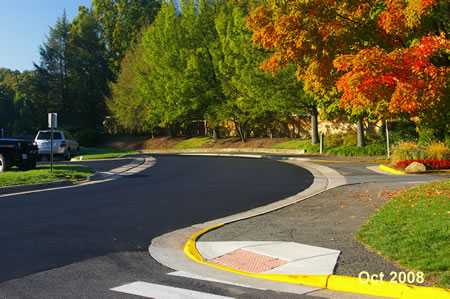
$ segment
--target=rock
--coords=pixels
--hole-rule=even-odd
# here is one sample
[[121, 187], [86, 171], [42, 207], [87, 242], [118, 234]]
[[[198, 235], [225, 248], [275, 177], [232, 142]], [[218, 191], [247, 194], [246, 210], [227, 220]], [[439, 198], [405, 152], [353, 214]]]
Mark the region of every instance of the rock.
[[415, 173], [424, 172], [426, 171], [426, 166], [423, 164], [418, 162], [414, 162], [405, 168], [405, 172], [411, 173]]

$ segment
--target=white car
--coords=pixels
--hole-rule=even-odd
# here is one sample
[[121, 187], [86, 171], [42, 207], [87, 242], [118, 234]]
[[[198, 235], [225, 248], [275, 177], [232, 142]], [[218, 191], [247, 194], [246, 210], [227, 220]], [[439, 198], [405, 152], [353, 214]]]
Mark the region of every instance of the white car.
[[[55, 156], [61, 156], [66, 160], [70, 161], [71, 157], [77, 155], [79, 151], [79, 145], [69, 132], [65, 131], [53, 131], [53, 152]], [[43, 130], [38, 132], [36, 136], [35, 141], [38, 147], [38, 159], [41, 160], [43, 156], [49, 157], [51, 152], [51, 130]]]

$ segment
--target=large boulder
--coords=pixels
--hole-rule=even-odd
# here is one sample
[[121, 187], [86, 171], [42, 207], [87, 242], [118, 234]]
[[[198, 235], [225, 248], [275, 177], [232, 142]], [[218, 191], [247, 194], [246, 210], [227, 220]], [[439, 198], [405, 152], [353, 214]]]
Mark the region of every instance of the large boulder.
[[418, 162], [414, 162], [405, 168], [405, 172], [410, 173], [416, 173], [425, 172], [426, 170], [426, 166], [423, 164]]

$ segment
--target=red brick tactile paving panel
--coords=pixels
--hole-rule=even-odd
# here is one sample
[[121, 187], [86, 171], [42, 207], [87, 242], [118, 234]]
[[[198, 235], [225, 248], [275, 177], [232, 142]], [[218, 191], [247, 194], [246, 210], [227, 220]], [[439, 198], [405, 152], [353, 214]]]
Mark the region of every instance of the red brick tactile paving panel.
[[259, 254], [248, 251], [243, 249], [239, 249], [224, 255], [208, 261], [209, 262], [229, 267], [243, 271], [251, 273], [259, 273], [264, 272], [283, 265], [289, 262], [284, 260], [283, 260]]

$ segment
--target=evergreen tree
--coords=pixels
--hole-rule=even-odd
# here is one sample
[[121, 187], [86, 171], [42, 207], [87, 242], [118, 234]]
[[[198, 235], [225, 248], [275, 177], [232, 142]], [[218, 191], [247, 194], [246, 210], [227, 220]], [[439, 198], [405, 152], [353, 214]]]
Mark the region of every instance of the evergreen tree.
[[94, 9], [94, 14], [100, 24], [102, 31], [102, 36], [107, 45], [109, 56], [109, 64], [113, 73], [117, 74], [120, 69], [120, 64], [127, 50], [134, 44], [139, 33], [144, 25], [152, 23], [161, 6], [161, 0], [93, 0], [92, 4]]
[[39, 65], [34, 64], [42, 81], [48, 85], [48, 93], [45, 98], [53, 104], [49, 105], [49, 106], [56, 110], [52, 112], [59, 112], [61, 121], [70, 123], [72, 119], [70, 112], [69, 73], [68, 66], [69, 56], [70, 54], [68, 45], [70, 25], [67, 20], [65, 10], [63, 16], [57, 19], [56, 25], [54, 27], [50, 27], [49, 35], [47, 36], [47, 40], [43, 45], [39, 47], [39, 52], [41, 61]]
[[100, 36], [100, 26], [93, 15], [92, 11], [84, 7], [80, 7], [78, 16], [72, 21], [70, 31], [69, 47], [71, 52], [69, 64], [69, 74], [71, 85], [72, 104], [73, 106], [71, 110], [78, 120], [77, 126], [90, 127], [95, 127], [101, 124], [104, 118], [106, 112], [105, 97], [109, 94], [108, 81], [112, 77], [108, 67], [108, 63], [106, 47]]

